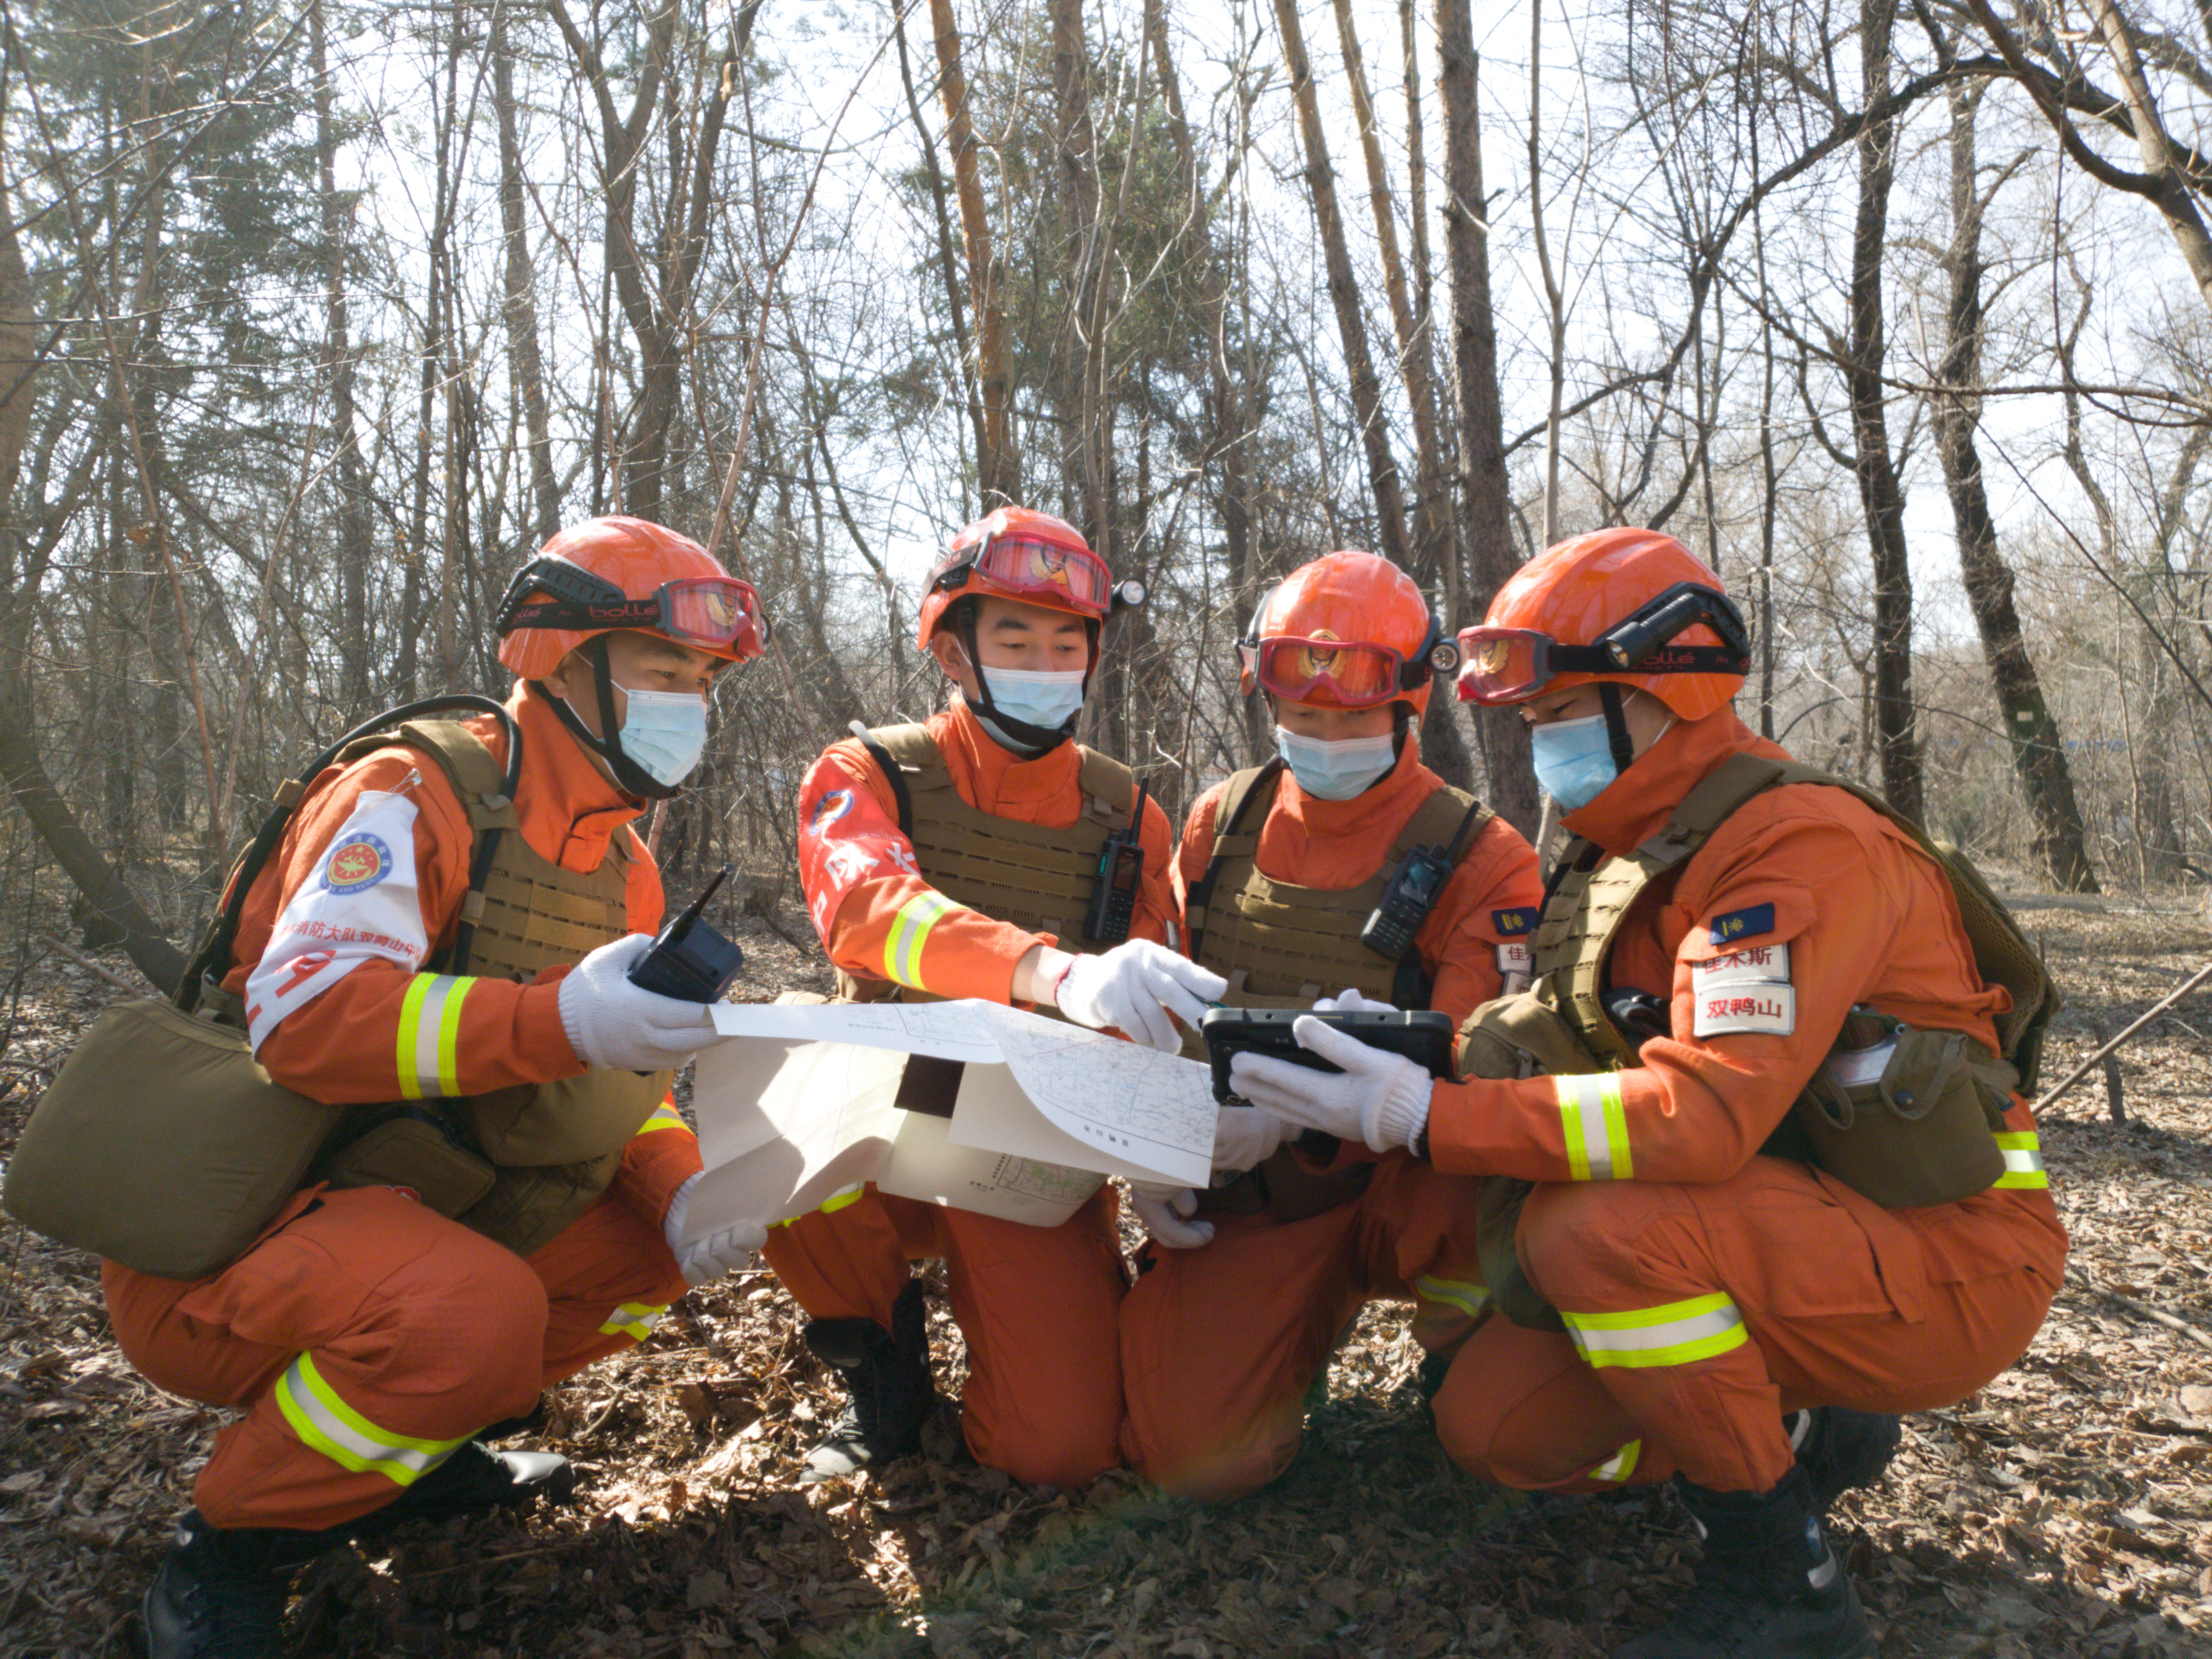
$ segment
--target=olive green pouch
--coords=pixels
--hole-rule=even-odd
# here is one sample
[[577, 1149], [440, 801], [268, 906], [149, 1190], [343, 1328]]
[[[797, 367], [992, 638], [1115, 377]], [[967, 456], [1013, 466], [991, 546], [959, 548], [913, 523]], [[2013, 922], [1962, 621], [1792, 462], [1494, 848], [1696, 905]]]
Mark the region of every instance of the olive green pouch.
[[300, 1185], [342, 1109], [315, 1102], [276, 1083], [254, 1059], [245, 1030], [148, 997], [111, 1006], [100, 1016], [38, 1102], [7, 1169], [4, 1204], [9, 1213], [38, 1232], [147, 1273], [188, 1280], [216, 1273], [246, 1249]]
[[409, 1107], [376, 1109], [380, 1115], [358, 1131], [335, 1142], [316, 1165], [313, 1175], [335, 1188], [382, 1186], [405, 1188], [440, 1215], [457, 1218], [489, 1193], [498, 1173], [491, 1162], [462, 1145], [453, 1128], [427, 1109]]
[[627, 1142], [666, 1096], [674, 1074], [668, 1071], [641, 1074], [626, 1071], [593, 1070], [569, 1079], [542, 1085], [518, 1085], [470, 1097], [470, 1109], [476, 1144], [489, 1158], [501, 1167], [539, 1167], [594, 1159]]
[[[1882, 1061], [1879, 1048], [1840, 1048], [1821, 1064], [1793, 1108], [1793, 1119], [1809, 1140], [1818, 1167], [1887, 1209], [1951, 1203], [1988, 1189], [2004, 1172], [2003, 1155], [1994, 1137], [2018, 1073], [1960, 1032], [1911, 1028], [1856, 1009], [1852, 1019], [1881, 1019], [1895, 1046]], [[1874, 1061], [1881, 1061], [1878, 1074], [1866, 1074]]]

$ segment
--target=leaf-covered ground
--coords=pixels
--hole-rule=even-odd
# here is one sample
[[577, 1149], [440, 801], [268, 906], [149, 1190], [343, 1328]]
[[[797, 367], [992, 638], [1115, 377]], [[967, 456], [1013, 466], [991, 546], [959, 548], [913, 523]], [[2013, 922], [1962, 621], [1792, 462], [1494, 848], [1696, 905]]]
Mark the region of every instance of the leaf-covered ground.
[[[1298, 1464], [1275, 1488], [1230, 1507], [1201, 1510], [1115, 1475], [1075, 1495], [1021, 1486], [964, 1460], [949, 1417], [933, 1425], [929, 1454], [875, 1479], [802, 1490], [791, 1476], [838, 1399], [799, 1340], [796, 1311], [769, 1277], [749, 1274], [692, 1295], [640, 1351], [559, 1389], [542, 1440], [581, 1466], [580, 1501], [555, 1513], [419, 1528], [386, 1550], [327, 1558], [300, 1577], [289, 1632], [295, 1655], [543, 1658], [782, 1655], [1320, 1656], [1601, 1655], [1673, 1599], [1695, 1559], [1686, 1522], [1665, 1495], [1534, 1505], [1460, 1476], [1435, 1449], [1397, 1308], [1372, 1308], [1335, 1359]], [[2044, 1144], [2075, 1243], [2074, 1274], [2034, 1346], [2014, 1369], [1959, 1408], [1910, 1419], [1905, 1450], [1879, 1489], [1844, 1498], [1835, 1524], [1888, 1655], [2100, 1656], [2212, 1653], [2212, 990], [2164, 1017], [2127, 1049], [2120, 1068], [2129, 1122], [2112, 1123], [2096, 1073], [2043, 1119]], [[94, 1262], [0, 1220], [0, 1652], [59, 1657], [136, 1652], [138, 1600], [221, 1415], [138, 1379], [109, 1342]], [[2212, 953], [2212, 939], [2195, 912], [2048, 901], [2022, 913], [2069, 992], [2045, 1078], [2057, 1079]], [[113, 987], [33, 947], [0, 995], [0, 1154], [10, 1148], [32, 1099]], [[802, 954], [762, 932], [751, 939], [753, 995], [814, 977]], [[943, 1384], [957, 1392], [961, 1351], [939, 1297], [933, 1316]]]

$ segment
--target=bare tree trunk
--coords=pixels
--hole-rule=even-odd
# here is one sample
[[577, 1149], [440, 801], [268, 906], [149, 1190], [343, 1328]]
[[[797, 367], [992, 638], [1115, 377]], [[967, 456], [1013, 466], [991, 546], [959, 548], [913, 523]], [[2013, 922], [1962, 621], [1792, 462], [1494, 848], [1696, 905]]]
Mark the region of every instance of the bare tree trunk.
[[2017, 776], [2035, 823], [2034, 854], [2054, 883], [2066, 890], [2096, 892], [2069, 768], [2014, 605], [2014, 577], [2001, 552], [1973, 434], [1978, 416], [1983, 325], [1980, 235], [1986, 204], [1977, 179], [1975, 124], [1982, 88], [1949, 88], [1952, 238], [1946, 258], [1949, 279], [1948, 336], [1938, 378], [1954, 394], [1935, 400], [1933, 428], [1954, 514], [1964, 585], [1973, 611]]
[[[1457, 412], [1457, 513], [1470, 573], [1467, 611], [1445, 620], [1454, 629], [1480, 618], [1496, 591], [1517, 568], [1510, 531], [1510, 487], [1504, 457], [1488, 258], [1486, 198], [1484, 191], [1470, 0], [1437, 0], [1435, 12], [1441, 98], [1445, 121], [1446, 244], [1451, 305], [1451, 353]], [[1475, 710], [1475, 724], [1486, 769], [1489, 803], [1525, 835], [1535, 834], [1540, 801], [1530, 763], [1528, 730], [1510, 710]]]
[[1112, 555], [1112, 499], [1107, 479], [1109, 443], [1104, 428], [1112, 419], [1103, 395], [1100, 296], [1093, 290], [1103, 282], [1102, 241], [1106, 234], [1091, 110], [1091, 78], [1082, 0], [1048, 0], [1052, 40], [1051, 60], [1059, 167], [1062, 244], [1059, 262], [1066, 284], [1060, 343], [1064, 407], [1068, 416], [1061, 446], [1060, 472], [1063, 486], [1073, 486], [1082, 505], [1079, 526], [1095, 551], [1110, 561]]
[[550, 538], [560, 527], [560, 492], [553, 465], [545, 372], [538, 333], [534, 273], [524, 210], [526, 192], [506, 0], [495, 0], [489, 45], [500, 154], [500, 200], [505, 255], [505, 290], [502, 309], [513, 369], [513, 385], [522, 406], [526, 432], [533, 536], [540, 543]]
[[1021, 490], [1019, 457], [1012, 428], [1011, 343], [1004, 307], [1006, 273], [994, 243], [981, 177], [981, 148], [971, 123], [959, 31], [951, 0], [930, 0], [941, 97], [947, 117], [947, 142], [951, 152], [976, 331], [976, 374], [981, 397], [984, 431], [978, 461], [978, 489], [984, 508], [1018, 499]]
[[1400, 471], [1392, 455], [1381, 404], [1380, 386], [1369, 351], [1360, 295], [1348, 250], [1316, 90], [1297, 14], [1297, 0], [1274, 0], [1273, 8], [1282, 36], [1292, 94], [1297, 108], [1309, 189], [1323, 248], [1329, 294], [1336, 313], [1353, 410], [1367, 458], [1379, 550], [1403, 568], [1410, 565]]
[[311, 67], [314, 82], [317, 162], [322, 226], [329, 261], [325, 286], [326, 348], [329, 361], [331, 427], [335, 436], [340, 589], [339, 641], [345, 700], [360, 706], [368, 702], [371, 649], [368, 610], [368, 576], [370, 552], [366, 483], [356, 435], [345, 247], [350, 212], [340, 203], [335, 180], [337, 137], [327, 47], [324, 0], [316, 0], [311, 13]]
[[1871, 550], [1875, 586], [1875, 699], [1882, 791], [1893, 807], [1917, 822], [1924, 819], [1926, 803], [1912, 685], [1912, 589], [1904, 522], [1904, 490], [1889, 446], [1882, 374], [1886, 344], [1883, 274], [1888, 200], [1893, 179], [1896, 118], [1891, 110], [1891, 44], [1896, 0], [1862, 0], [1860, 38], [1864, 104], [1872, 117], [1856, 142], [1860, 169], [1860, 191], [1854, 227], [1845, 377], [1850, 400], [1856, 476]]

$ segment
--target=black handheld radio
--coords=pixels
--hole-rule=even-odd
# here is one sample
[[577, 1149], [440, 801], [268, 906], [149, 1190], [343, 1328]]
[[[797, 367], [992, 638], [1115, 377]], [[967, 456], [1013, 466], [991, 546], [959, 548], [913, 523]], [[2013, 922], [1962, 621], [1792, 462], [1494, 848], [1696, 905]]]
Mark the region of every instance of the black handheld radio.
[[1085, 941], [1096, 944], [1117, 944], [1127, 940], [1143, 874], [1145, 856], [1141, 838], [1146, 789], [1139, 783], [1128, 825], [1108, 834], [1102, 848], [1084, 923]]
[[732, 871], [726, 862], [693, 902], [665, 924], [651, 947], [632, 967], [627, 977], [640, 988], [673, 999], [703, 1004], [719, 1001], [744, 966], [742, 950], [702, 920], [703, 907]]
[[1402, 958], [1413, 947], [1414, 939], [1450, 877], [1452, 866], [1438, 850], [1426, 846], [1408, 849], [1358, 936], [1362, 944], [1391, 961]]

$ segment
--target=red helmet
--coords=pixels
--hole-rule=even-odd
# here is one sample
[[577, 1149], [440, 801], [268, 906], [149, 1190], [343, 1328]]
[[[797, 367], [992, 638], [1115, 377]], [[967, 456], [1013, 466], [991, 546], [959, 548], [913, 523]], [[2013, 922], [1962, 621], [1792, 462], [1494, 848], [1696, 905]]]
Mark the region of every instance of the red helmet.
[[1646, 529], [1623, 527], [1598, 531], [1560, 543], [1522, 567], [1497, 592], [1483, 624], [1461, 631], [1458, 691], [1461, 700], [1492, 705], [1518, 703], [1548, 691], [1609, 681], [1650, 692], [1684, 720], [1698, 720], [1725, 707], [1746, 680], [1749, 660], [1748, 628], [1716, 574], [1674, 538]]
[[542, 679], [571, 651], [596, 635], [623, 629], [655, 634], [726, 660], [739, 661], [760, 655], [766, 624], [752, 584], [733, 578], [696, 541], [660, 526], [629, 517], [602, 517], [560, 531], [512, 580], [498, 611], [501, 662], [525, 680]]
[[1341, 708], [1360, 708], [1404, 701], [1417, 718], [1427, 709], [1434, 671], [1449, 672], [1457, 656], [1413, 580], [1384, 557], [1361, 551], [1335, 551], [1295, 570], [1267, 593], [1239, 645], [1244, 694], [1261, 688], [1289, 701]]
[[917, 644], [926, 650], [945, 611], [957, 599], [970, 595], [993, 595], [1097, 622], [1103, 621], [1116, 601], [1135, 604], [1142, 599], [1141, 586], [1132, 582], [1115, 588], [1107, 566], [1072, 526], [1054, 516], [1009, 505], [960, 530], [932, 568], [918, 619]]

